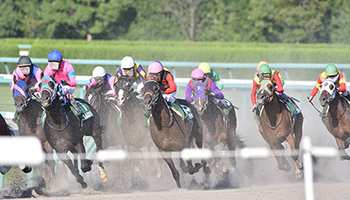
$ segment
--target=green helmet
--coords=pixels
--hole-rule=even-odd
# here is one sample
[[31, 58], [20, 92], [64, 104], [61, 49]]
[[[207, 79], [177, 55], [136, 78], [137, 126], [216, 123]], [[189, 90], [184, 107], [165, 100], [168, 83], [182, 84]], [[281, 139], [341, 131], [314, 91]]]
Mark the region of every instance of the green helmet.
[[329, 76], [333, 76], [337, 75], [338, 71], [338, 70], [335, 64], [328, 64], [325, 69], [325, 71], [328, 77]]
[[259, 74], [270, 74], [271, 72], [271, 68], [266, 64], [262, 64], [259, 68]]
[[208, 63], [204, 62], [202, 62], [199, 66], [198, 68], [200, 69], [205, 73], [210, 73], [211, 71], [211, 69]]

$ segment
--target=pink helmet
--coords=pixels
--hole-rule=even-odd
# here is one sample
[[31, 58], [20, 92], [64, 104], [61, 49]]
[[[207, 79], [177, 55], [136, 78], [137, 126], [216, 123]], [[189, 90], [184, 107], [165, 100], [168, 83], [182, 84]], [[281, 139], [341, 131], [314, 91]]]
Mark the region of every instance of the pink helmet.
[[148, 68], [148, 73], [158, 73], [163, 70], [163, 68], [162, 64], [158, 61], [155, 61], [151, 63]]
[[193, 70], [191, 74], [191, 77], [194, 79], [203, 79], [204, 77], [204, 73], [201, 69], [197, 68]]

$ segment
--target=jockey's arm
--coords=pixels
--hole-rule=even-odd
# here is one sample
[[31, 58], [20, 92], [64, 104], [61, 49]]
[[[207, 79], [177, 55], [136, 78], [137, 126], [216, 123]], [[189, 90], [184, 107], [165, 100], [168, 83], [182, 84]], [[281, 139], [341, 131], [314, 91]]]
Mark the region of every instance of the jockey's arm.
[[170, 87], [163, 92], [166, 94], [170, 94], [176, 92], [177, 88], [175, 83], [174, 80], [173, 76], [169, 73], [166, 77], [167, 82], [168, 82]]
[[283, 85], [281, 80], [277, 73], [275, 72], [274, 71], [274, 75], [273, 78], [274, 76], [274, 81], [277, 87], [276, 88], [276, 92], [283, 93], [284, 91]]
[[256, 92], [258, 87], [258, 83], [257, 82], [253, 80], [253, 83], [251, 95], [251, 101], [254, 107], [255, 104], [256, 106]]
[[346, 90], [346, 85], [344, 77], [340, 72], [339, 81], [339, 83], [340, 87], [338, 87], [338, 91], [341, 92], [345, 92]]
[[185, 100], [189, 102], [193, 102], [192, 92], [192, 88], [189, 83], [186, 87], [185, 96]]
[[225, 98], [224, 97], [223, 93], [221, 92], [214, 82], [210, 82], [210, 87], [209, 89], [214, 93], [216, 98], [221, 99]]

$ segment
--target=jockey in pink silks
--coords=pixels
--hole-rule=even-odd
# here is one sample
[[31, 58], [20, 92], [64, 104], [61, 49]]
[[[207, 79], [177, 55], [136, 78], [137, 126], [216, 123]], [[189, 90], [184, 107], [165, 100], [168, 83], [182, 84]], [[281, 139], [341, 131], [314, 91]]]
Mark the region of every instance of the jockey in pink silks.
[[76, 75], [73, 67], [68, 61], [64, 60], [62, 60], [62, 55], [59, 51], [55, 50], [54, 50], [49, 53], [48, 57], [48, 61], [49, 63], [45, 69], [44, 74], [44, 76], [49, 76], [58, 84], [62, 81], [63, 81], [62, 86], [62, 94], [58, 94], [67, 98], [79, 116], [82, 112], [72, 95], [74, 91], [77, 84], [76, 81]]

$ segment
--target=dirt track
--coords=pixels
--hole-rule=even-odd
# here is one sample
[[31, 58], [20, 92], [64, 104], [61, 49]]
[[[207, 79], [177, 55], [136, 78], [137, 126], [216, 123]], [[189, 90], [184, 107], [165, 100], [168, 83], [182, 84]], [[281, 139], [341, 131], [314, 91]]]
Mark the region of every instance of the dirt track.
[[[270, 199], [305, 199], [305, 194], [303, 180], [297, 181], [294, 176], [293, 172], [288, 173], [278, 170], [275, 159], [271, 157], [272, 158], [253, 160], [253, 166], [248, 161], [241, 158], [237, 159], [238, 164], [235, 173], [229, 179], [234, 186], [226, 185], [228, 187], [216, 187], [220, 182], [220, 176], [213, 176], [211, 180], [211, 190], [201, 190], [194, 187], [190, 190], [193, 177], [201, 184], [203, 181], [203, 174], [200, 173], [193, 176], [181, 174], [181, 182], [184, 189], [177, 189], [167, 166], [163, 166], [164, 174], [162, 178], [158, 179], [146, 173], [137, 174], [129, 173], [128, 163], [110, 163], [107, 171], [110, 179], [106, 184], [102, 184], [98, 179], [96, 165], [91, 173], [91, 177], [88, 181], [89, 188], [84, 190], [74, 180], [70, 180], [63, 176], [67, 172], [62, 172], [57, 178], [53, 186], [57, 190], [64, 191], [71, 196], [45, 197], [41, 196], [38, 198], [53, 199], [92, 199], [96, 200], [101, 199], [165, 199], [169, 200], [174, 199], [257, 199], [261, 200]], [[350, 161], [341, 161], [337, 158], [318, 159], [314, 166], [315, 195], [315, 199], [350, 199]], [[300, 97], [307, 97], [310, 92], [290, 93], [289, 94], [301, 100], [300, 106], [304, 114], [304, 135], [310, 136], [313, 145], [320, 146], [329, 146], [336, 147], [335, 140], [327, 131], [316, 111], [312, 107], [308, 102]], [[236, 105], [241, 109], [237, 111], [238, 125], [238, 133], [246, 143], [247, 147], [257, 147], [266, 146], [266, 143], [258, 132], [256, 124], [253, 119], [250, 111], [251, 105], [249, 101], [247, 102], [242, 101], [240, 92], [236, 91], [230, 93], [227, 97]], [[315, 100], [315, 105], [320, 107], [316, 99]], [[293, 161], [289, 158], [290, 163], [294, 166]], [[236, 94], [239, 98], [233, 98]]]

